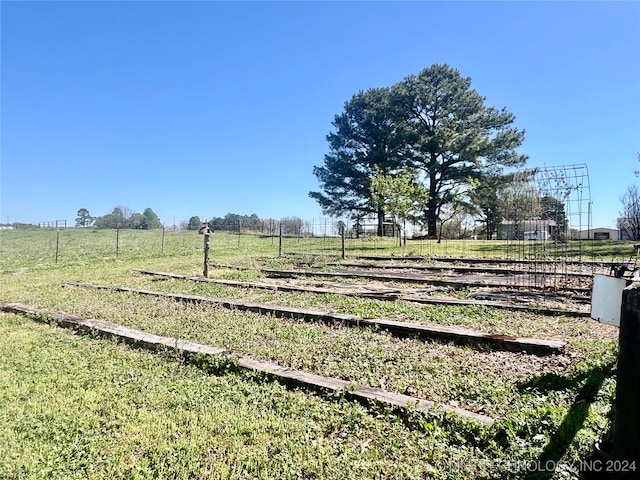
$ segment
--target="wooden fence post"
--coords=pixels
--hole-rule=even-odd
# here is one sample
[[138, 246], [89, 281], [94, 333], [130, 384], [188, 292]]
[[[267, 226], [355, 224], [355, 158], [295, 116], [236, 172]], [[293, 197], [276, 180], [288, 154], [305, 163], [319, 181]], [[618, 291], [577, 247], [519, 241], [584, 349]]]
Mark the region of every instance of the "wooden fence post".
[[209, 259], [209, 232], [208, 227], [204, 233], [204, 253], [203, 272], [203, 276], [208, 279]]
[[279, 226], [279, 250], [278, 257], [281, 257], [282, 255], [282, 223], [280, 223]]
[[343, 261], [345, 258], [345, 231], [346, 229], [344, 225], [342, 225], [341, 228], [341, 241], [342, 257]]
[[624, 473], [620, 469], [615, 472], [616, 478], [636, 478], [640, 469], [640, 334], [640, 284], [634, 283], [623, 290], [619, 336], [619, 353], [618, 357], [614, 428], [612, 454], [614, 461], [613, 468], [619, 464], [621, 469], [632, 464], [635, 470], [627, 470], [629, 477], [625, 477]]

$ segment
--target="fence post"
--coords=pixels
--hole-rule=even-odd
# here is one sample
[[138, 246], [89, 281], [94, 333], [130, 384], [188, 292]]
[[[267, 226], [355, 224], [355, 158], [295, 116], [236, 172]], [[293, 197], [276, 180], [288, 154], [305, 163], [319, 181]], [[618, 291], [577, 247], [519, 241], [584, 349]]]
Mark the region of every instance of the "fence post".
[[58, 263], [59, 249], [59, 238], [60, 230], [58, 227], [56, 234], [56, 242], [55, 257], [55, 261], [56, 265]]
[[406, 247], [406, 242], [407, 238], [406, 233], [406, 220], [403, 219], [403, 246]]
[[238, 247], [240, 247], [241, 241], [241, 221], [242, 220], [238, 219]]
[[635, 472], [631, 472], [629, 478], [634, 478], [640, 468], [640, 421], [640, 350], [638, 346], [640, 342], [640, 284], [635, 283], [623, 290], [619, 335], [619, 352], [618, 356], [614, 432], [613, 436], [612, 455], [615, 461], [630, 464], [635, 461]]
[[209, 232], [208, 227], [204, 233], [204, 253], [203, 272], [203, 276], [208, 279], [209, 259]]
[[161, 254], [164, 254], [164, 250], [165, 232], [165, 228], [163, 225], [162, 229], [162, 233], [161, 248]]
[[281, 257], [282, 255], [282, 223], [280, 223], [279, 226], [279, 244], [278, 257]]
[[345, 231], [346, 229], [344, 225], [342, 225], [340, 229], [341, 229], [341, 240], [342, 256], [343, 261], [345, 258]]

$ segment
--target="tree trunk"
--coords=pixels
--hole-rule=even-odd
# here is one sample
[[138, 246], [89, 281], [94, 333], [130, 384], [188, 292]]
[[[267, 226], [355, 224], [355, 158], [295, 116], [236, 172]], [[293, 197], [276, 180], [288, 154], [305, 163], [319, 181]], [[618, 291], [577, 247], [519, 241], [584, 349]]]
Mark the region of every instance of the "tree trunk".
[[377, 235], [380, 237], [384, 236], [384, 224], [383, 226], [384, 220], [384, 213], [382, 209], [378, 207], [377, 218], [378, 222], [377, 229]]
[[437, 177], [435, 171], [431, 171], [429, 174], [429, 198], [427, 204], [427, 237], [433, 239], [437, 238], [437, 222], [438, 218], [437, 212], [438, 212], [436, 184], [437, 184]]

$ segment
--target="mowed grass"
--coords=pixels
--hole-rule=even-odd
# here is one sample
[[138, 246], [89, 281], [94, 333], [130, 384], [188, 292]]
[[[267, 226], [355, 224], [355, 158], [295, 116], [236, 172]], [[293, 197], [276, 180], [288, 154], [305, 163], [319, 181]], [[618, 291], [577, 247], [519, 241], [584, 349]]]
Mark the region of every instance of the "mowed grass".
[[[0, 360], [9, 367], [0, 374], [0, 412], [7, 412], [0, 433], [0, 478], [244, 478], [520, 478], [537, 472], [526, 472], [527, 462], [550, 460], [566, 467], [565, 478], [578, 478], [580, 473], [569, 465], [590, 455], [594, 441], [610, 436], [611, 408], [615, 386], [616, 330], [585, 319], [516, 314], [482, 307], [436, 307], [347, 298], [337, 295], [278, 294], [145, 276], [132, 272], [139, 267], [195, 275], [202, 274], [202, 238], [188, 231], [185, 253], [157, 253], [154, 242], [145, 250], [148, 232], [130, 232], [140, 249], [137, 254], [77, 259], [56, 264], [25, 256], [19, 261], [11, 256], [21, 241], [5, 242], [11, 232], [0, 232], [2, 263], [0, 299], [111, 321], [165, 335], [186, 338], [227, 348], [231, 354], [245, 354], [312, 372], [425, 398], [497, 417], [494, 427], [481, 427], [437, 411], [432, 415], [391, 412], [381, 407], [356, 405], [341, 396], [334, 398], [307, 391], [292, 391], [258, 376], [222, 367], [199, 369], [175, 357], [137, 352], [106, 340], [73, 337], [70, 333], [7, 314], [0, 316]], [[546, 357], [501, 352], [391, 337], [388, 333], [321, 325], [128, 294], [62, 286], [71, 280], [234, 298], [434, 324], [462, 325], [491, 332], [567, 340], [569, 346], [565, 354]], [[211, 261], [257, 267], [264, 264], [288, 266], [286, 259], [276, 259], [272, 239], [242, 235], [239, 247], [235, 236], [212, 235]], [[259, 280], [260, 273], [211, 268], [211, 276]], [[607, 255], [629, 245], [610, 245]], [[387, 252], [399, 254], [407, 251], [398, 247]]]
[[3, 367], [0, 373], [0, 478], [84, 479], [141, 478], [210, 478], [214, 479], [261, 478], [422, 478], [448, 447], [463, 451], [443, 443], [435, 434], [408, 428], [392, 416], [381, 411], [376, 415], [357, 404], [339, 399], [328, 399], [304, 392], [291, 391], [279, 384], [245, 374], [228, 372], [218, 375], [187, 365], [169, 356], [136, 351], [109, 341], [74, 337], [69, 332], [36, 324], [29, 320], [8, 314], [0, 314], [0, 357]]

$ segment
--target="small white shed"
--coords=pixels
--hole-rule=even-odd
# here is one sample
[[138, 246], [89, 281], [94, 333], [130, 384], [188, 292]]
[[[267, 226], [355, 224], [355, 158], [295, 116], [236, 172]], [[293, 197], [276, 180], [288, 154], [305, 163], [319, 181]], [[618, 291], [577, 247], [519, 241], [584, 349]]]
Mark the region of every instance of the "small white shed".
[[581, 230], [579, 233], [579, 238], [582, 240], [620, 240], [620, 234], [619, 230], [615, 229], [605, 228], [593, 228], [586, 230]]

